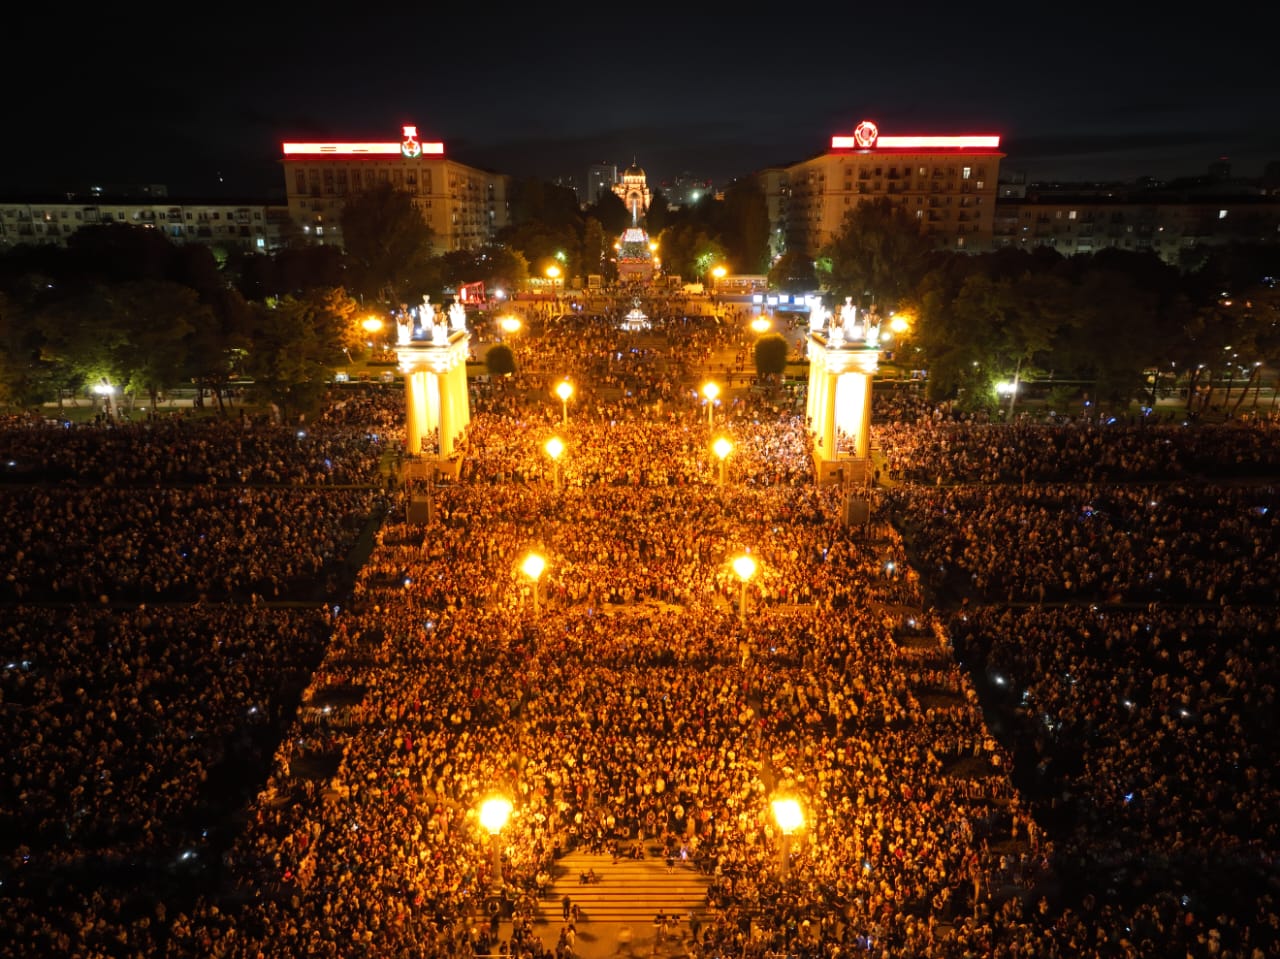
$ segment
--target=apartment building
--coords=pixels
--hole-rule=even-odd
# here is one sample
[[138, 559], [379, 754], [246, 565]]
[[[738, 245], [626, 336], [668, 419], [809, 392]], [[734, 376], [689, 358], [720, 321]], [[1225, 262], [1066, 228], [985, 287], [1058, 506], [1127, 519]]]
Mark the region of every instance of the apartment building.
[[931, 239], [936, 248], [962, 252], [985, 252], [991, 248], [1001, 153], [999, 135], [882, 136], [874, 122], [863, 120], [850, 135], [834, 135], [828, 152], [785, 168], [785, 211], [783, 225], [787, 248], [814, 255], [842, 231], [846, 215], [860, 203], [886, 197], [918, 222], [921, 234]]
[[310, 242], [342, 246], [340, 215], [349, 198], [383, 183], [406, 192], [433, 232], [433, 253], [480, 248], [508, 221], [509, 177], [463, 164], [445, 157], [444, 143], [420, 140], [416, 126], [405, 125], [398, 140], [381, 142], [283, 142], [282, 161], [289, 216]]

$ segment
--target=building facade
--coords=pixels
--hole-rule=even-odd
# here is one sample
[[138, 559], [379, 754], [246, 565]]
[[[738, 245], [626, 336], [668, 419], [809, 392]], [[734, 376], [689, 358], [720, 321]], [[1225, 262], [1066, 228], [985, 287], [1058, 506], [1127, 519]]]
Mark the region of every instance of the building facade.
[[984, 252], [991, 249], [1000, 159], [999, 136], [881, 136], [874, 122], [862, 121], [851, 135], [835, 135], [827, 153], [785, 168], [786, 213], [783, 228], [787, 249], [814, 255], [841, 232], [847, 214], [861, 203], [885, 197], [912, 217], [936, 248], [962, 252]]
[[635, 223], [647, 212], [651, 199], [651, 195], [644, 170], [634, 163], [623, 172], [613, 189], [614, 193], [622, 200]]
[[91, 196], [80, 198], [62, 196], [56, 199], [42, 200], [0, 201], [0, 249], [24, 244], [66, 246], [68, 238], [82, 228], [108, 224], [125, 224], [156, 230], [176, 245], [195, 244], [269, 254], [281, 249], [292, 230], [287, 207], [259, 202], [214, 201], [208, 202], [171, 200], [158, 198], [113, 199]]
[[596, 205], [602, 196], [612, 192], [618, 178], [616, 164], [593, 164], [588, 168], [586, 195], [586, 204], [592, 206]]
[[340, 215], [349, 198], [383, 183], [410, 194], [413, 204], [433, 231], [433, 253], [480, 248], [508, 221], [508, 177], [446, 159], [443, 143], [419, 140], [416, 126], [403, 126], [399, 140], [388, 142], [287, 142], [281, 145], [288, 211], [291, 219], [311, 242], [342, 246]]
[[996, 248], [1051, 248], [1065, 256], [1094, 253], [1106, 249], [1153, 253], [1166, 263], [1179, 267], [1191, 266], [1185, 258], [1199, 256], [1203, 249], [1237, 243], [1280, 243], [1280, 199], [1239, 183], [1205, 181], [1155, 189], [1138, 185], [1086, 189], [1069, 187], [1050, 190], [1031, 187], [1021, 196], [1009, 196], [997, 202], [993, 241]]

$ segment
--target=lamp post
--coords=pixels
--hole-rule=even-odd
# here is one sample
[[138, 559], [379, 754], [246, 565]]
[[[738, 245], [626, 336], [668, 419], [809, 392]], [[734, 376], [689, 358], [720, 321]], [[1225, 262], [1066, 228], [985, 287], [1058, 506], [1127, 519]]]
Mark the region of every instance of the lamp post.
[[757, 569], [756, 561], [749, 555], [744, 554], [732, 559], [732, 567], [741, 582], [739, 607], [739, 615], [742, 623], [746, 624], [747, 594], [747, 584], [754, 575]]
[[770, 330], [771, 322], [767, 316], [762, 313], [753, 319], [750, 324], [751, 329], [758, 335], [762, 335]]
[[562, 425], [567, 425], [567, 402], [574, 391], [573, 385], [566, 380], [561, 381], [554, 390], [562, 401]]
[[553, 462], [554, 472], [554, 489], [558, 491], [561, 485], [560, 477], [559, 458], [563, 452], [565, 447], [563, 441], [556, 437], [552, 437], [545, 443], [544, 448], [550, 458]]
[[557, 265], [553, 264], [546, 268], [545, 273], [551, 284], [551, 292], [553, 299], [556, 297], [556, 281], [561, 275], [561, 270]]
[[717, 265], [710, 271], [713, 281], [711, 292], [715, 295], [718, 291], [719, 281], [723, 279], [727, 272], [726, 268], [722, 265]]
[[500, 893], [502, 888], [502, 871], [500, 833], [507, 823], [512, 811], [512, 802], [504, 796], [496, 795], [485, 800], [481, 805], [479, 813], [481, 824], [490, 833], [492, 850], [492, 870], [493, 874], [491, 887], [494, 894]]
[[715, 401], [720, 393], [719, 385], [712, 381], [709, 381], [703, 385], [703, 395], [707, 398], [708, 416], [708, 427], [711, 428], [713, 424], [713, 416]]
[[779, 862], [779, 880], [785, 884], [789, 876], [791, 838], [795, 831], [804, 826], [804, 815], [799, 803], [795, 798], [779, 797], [772, 800], [772, 811], [776, 822], [782, 834]]
[[527, 555], [522, 564], [521, 568], [525, 575], [529, 577], [532, 583], [533, 609], [535, 617], [539, 614], [539, 579], [546, 566], [546, 560], [536, 552], [532, 552]]
[[726, 484], [726, 463], [727, 457], [733, 450], [733, 443], [725, 437], [721, 436], [714, 441], [713, 446], [713, 450], [720, 461], [719, 484], [722, 489]]
[[373, 315], [365, 317], [361, 322], [361, 327], [370, 338], [367, 344], [371, 351], [373, 347], [373, 337], [383, 329], [383, 323], [382, 319]]

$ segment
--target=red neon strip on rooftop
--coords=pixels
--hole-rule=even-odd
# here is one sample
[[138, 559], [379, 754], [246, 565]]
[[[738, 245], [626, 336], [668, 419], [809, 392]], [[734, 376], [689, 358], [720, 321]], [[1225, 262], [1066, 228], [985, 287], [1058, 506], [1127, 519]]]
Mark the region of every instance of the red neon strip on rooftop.
[[[284, 142], [282, 146], [284, 156], [308, 155], [400, 155], [402, 151], [402, 144], [398, 142], [386, 143], [301, 143]], [[444, 147], [443, 142], [421, 142], [422, 154], [443, 155]]]
[[[960, 136], [880, 136], [875, 140], [874, 148], [904, 149], [956, 149], [977, 148], [998, 149], [1000, 141], [999, 135], [964, 135]], [[832, 136], [831, 145], [832, 149], [858, 149], [854, 136]]]

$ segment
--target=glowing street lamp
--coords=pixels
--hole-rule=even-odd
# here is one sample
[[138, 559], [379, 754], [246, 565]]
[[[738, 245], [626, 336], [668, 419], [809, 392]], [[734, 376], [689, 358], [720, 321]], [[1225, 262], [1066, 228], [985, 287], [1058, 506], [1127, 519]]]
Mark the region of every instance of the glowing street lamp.
[[490, 833], [492, 850], [492, 891], [499, 894], [502, 888], [502, 871], [500, 833], [508, 822], [513, 808], [511, 801], [502, 795], [495, 795], [486, 799], [480, 806], [479, 814], [481, 825]]
[[567, 425], [567, 401], [573, 395], [574, 389], [571, 383], [567, 379], [561, 381], [554, 390], [562, 401], [562, 425]]
[[561, 270], [558, 265], [552, 264], [546, 268], [545, 273], [551, 284], [551, 292], [554, 298], [556, 294], [556, 281], [561, 275]]
[[771, 322], [767, 316], [761, 314], [754, 318], [750, 323], [751, 328], [757, 335], [761, 335], [767, 332], [771, 327]]
[[739, 611], [740, 619], [745, 625], [746, 621], [747, 599], [747, 584], [754, 575], [757, 569], [756, 561], [749, 554], [743, 554], [733, 559], [731, 565], [741, 584], [740, 592]]
[[371, 315], [362, 320], [361, 325], [362, 329], [368, 333], [373, 334], [379, 331], [383, 328], [383, 322], [381, 318]]
[[712, 290], [713, 293], [717, 292], [719, 283], [727, 274], [726, 268], [722, 265], [717, 265], [711, 269], [710, 273], [713, 279]]
[[726, 464], [727, 456], [733, 451], [733, 445], [731, 441], [725, 437], [721, 436], [714, 441], [713, 446], [713, 450], [720, 461], [720, 480], [719, 485], [723, 488], [726, 482]]
[[554, 489], [559, 490], [561, 485], [560, 476], [559, 458], [565, 448], [563, 441], [554, 436], [545, 443], [544, 448], [550, 458], [552, 459], [554, 467]]
[[523, 573], [530, 578], [532, 585], [533, 607], [535, 618], [539, 612], [539, 579], [546, 566], [546, 560], [536, 552], [531, 552], [525, 558], [521, 567]]
[[703, 385], [703, 395], [707, 398], [708, 418], [708, 427], [712, 427], [715, 402], [720, 393], [720, 387], [714, 381], [709, 381]]
[[779, 863], [779, 878], [784, 884], [788, 878], [789, 874], [791, 840], [793, 833], [804, 826], [804, 814], [797, 799], [786, 797], [779, 797], [772, 800], [771, 805], [775, 820], [782, 834], [782, 840]]
[[499, 318], [498, 323], [501, 330], [507, 335], [511, 335], [519, 331], [522, 327], [522, 323], [519, 317], [511, 314], [507, 314]]

